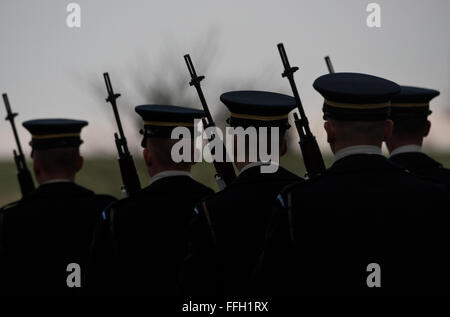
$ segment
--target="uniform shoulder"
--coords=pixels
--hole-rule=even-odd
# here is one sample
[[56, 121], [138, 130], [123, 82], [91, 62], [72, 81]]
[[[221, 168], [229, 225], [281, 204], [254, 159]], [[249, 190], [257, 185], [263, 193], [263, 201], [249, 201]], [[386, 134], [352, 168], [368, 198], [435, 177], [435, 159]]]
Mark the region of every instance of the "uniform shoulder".
[[450, 178], [450, 169], [447, 168], [441, 165], [439, 168], [440, 171], [443, 171], [441, 172], [449, 176]]
[[100, 193], [96, 193], [92, 190], [79, 184], [73, 183], [70, 185], [73, 186], [71, 190], [74, 193], [74, 197], [101, 204], [108, 205], [113, 202], [118, 200], [114, 196], [106, 194]]
[[[112, 209], [117, 210], [127, 208], [133, 206], [142, 202], [143, 201], [153, 199], [150, 197], [157, 195], [161, 190], [160, 188], [149, 186], [147, 186], [134, 193], [129, 196], [118, 199], [114, 199], [108, 207], [108, 209]], [[166, 188], [161, 189], [166, 190]]]
[[287, 194], [287, 193], [308, 188], [315, 185], [320, 183], [324, 180], [326, 179], [329, 174], [328, 169], [326, 172], [313, 178], [309, 179], [304, 179], [299, 177], [299, 181], [296, 182], [288, 185], [284, 187], [280, 193], [283, 195]]
[[292, 180], [295, 181], [303, 181], [304, 179], [296, 174], [295, 174], [288, 170], [280, 166], [278, 170], [278, 172], [281, 178], [286, 179]]
[[130, 196], [119, 199], [113, 199], [107, 208], [108, 209], [112, 209], [116, 210], [125, 208], [128, 206], [132, 205], [148, 196], [147, 194], [146, 196], [146, 189], [148, 188], [144, 188], [135, 193]]
[[5, 205], [0, 208], [0, 213], [5, 212], [19, 205], [22, 201], [22, 199], [19, 199], [19, 200], [9, 203]]
[[0, 208], [0, 212], [9, 212], [10, 210], [14, 210], [14, 213], [21, 210], [27, 210], [30, 205], [33, 206], [36, 202], [38, 200], [39, 196], [38, 190], [33, 191], [27, 195], [17, 200], [7, 204], [4, 206]]
[[209, 204], [212, 202], [222, 198], [222, 197], [226, 197], [230, 194], [232, 195], [234, 190], [234, 186], [232, 184], [227, 186], [221, 190], [217, 192], [212, 192], [201, 199], [197, 204], [197, 205], [205, 203]]
[[401, 168], [391, 179], [401, 186], [401, 191], [417, 192], [426, 193], [435, 193], [438, 195], [446, 192], [445, 186], [437, 182], [431, 177], [426, 177], [420, 176], [412, 172], [405, 168]]
[[[264, 181], [269, 182], [275, 179], [279, 182], [286, 184], [288, 186], [292, 186], [298, 183], [304, 182], [305, 180], [299, 176], [295, 174], [280, 166], [277, 171], [273, 174], [274, 176], [264, 180]], [[236, 192], [240, 192], [243, 186], [248, 186], [249, 182], [235, 182], [226, 187], [222, 190], [214, 194], [207, 197], [204, 201], [210, 201], [218, 199], [220, 200], [222, 197], [226, 197], [231, 196], [236, 194]], [[253, 179], [251, 183], [256, 183]]]
[[190, 178], [190, 181], [194, 189], [207, 194], [208, 195], [213, 194], [214, 192], [214, 190], [200, 182], [192, 178]]
[[98, 200], [105, 201], [105, 202], [108, 201], [113, 202], [117, 201], [117, 198], [111, 195], [105, 194], [95, 194], [95, 196]]
[[430, 181], [425, 178], [419, 176], [414, 172], [406, 168], [402, 167], [397, 170], [395, 174], [401, 177], [405, 180], [412, 183], [413, 184], [425, 185], [426, 186], [430, 184]]
[[107, 194], [96, 194], [94, 195], [96, 203], [102, 208], [106, 208], [112, 204], [118, 201], [117, 198]]

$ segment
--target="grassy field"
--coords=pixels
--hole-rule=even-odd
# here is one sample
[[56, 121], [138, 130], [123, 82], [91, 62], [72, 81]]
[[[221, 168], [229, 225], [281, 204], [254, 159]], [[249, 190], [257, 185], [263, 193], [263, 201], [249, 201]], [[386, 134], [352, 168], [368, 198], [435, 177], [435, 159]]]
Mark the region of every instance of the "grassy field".
[[[117, 197], [121, 197], [120, 187], [122, 183], [117, 161], [112, 158], [87, 158], [83, 169], [77, 176], [76, 182], [93, 190], [99, 193], [106, 193]], [[16, 169], [12, 160], [10, 161], [0, 161], [0, 206], [15, 200], [19, 199], [21, 195], [16, 176]], [[197, 163], [193, 169], [193, 177], [199, 181], [217, 190], [214, 178], [214, 168], [212, 164], [204, 163]], [[299, 175], [303, 176], [305, 172], [301, 158], [299, 154], [291, 154], [284, 156], [281, 162], [282, 166]], [[145, 186], [149, 181], [143, 160], [139, 158], [135, 159], [142, 186]], [[443, 163], [445, 167], [450, 167], [450, 153], [434, 153], [433, 157]], [[328, 167], [334, 161], [330, 155], [324, 158]], [[28, 162], [29, 169], [33, 165]]]

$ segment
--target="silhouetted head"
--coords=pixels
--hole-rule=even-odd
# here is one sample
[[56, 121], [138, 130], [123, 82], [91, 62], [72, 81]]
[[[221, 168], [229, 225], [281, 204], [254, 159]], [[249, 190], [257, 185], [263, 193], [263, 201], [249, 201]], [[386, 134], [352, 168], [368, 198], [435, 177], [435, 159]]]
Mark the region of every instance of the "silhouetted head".
[[[254, 160], [263, 161], [274, 161], [278, 164], [280, 157], [287, 153], [287, 143], [285, 137], [286, 132], [289, 127], [288, 118], [289, 112], [293, 110], [296, 106], [295, 99], [290, 96], [272, 92], [262, 91], [233, 91], [222, 94], [220, 98], [230, 112], [230, 116], [227, 122], [235, 130], [234, 141], [234, 159], [239, 170]], [[243, 149], [240, 153], [239, 149], [240, 145]]]
[[57, 149], [35, 150], [33, 154], [33, 167], [36, 179], [41, 184], [49, 180], [61, 179], [74, 181], [76, 173], [81, 170], [83, 163], [83, 158], [80, 154], [79, 148], [55, 148]]
[[200, 110], [170, 105], [143, 105], [135, 107], [135, 110], [142, 118], [144, 122], [144, 129], [140, 132], [144, 135], [141, 144], [144, 149], [143, 155], [150, 177], [160, 172], [171, 170], [189, 171], [194, 164], [194, 120], [204, 117], [204, 112]]
[[76, 173], [82, 168], [83, 163], [83, 159], [80, 154], [79, 147], [83, 142], [80, 137], [81, 129], [89, 123], [85, 121], [66, 119], [40, 119], [23, 122], [23, 126], [31, 133], [32, 137], [30, 144], [32, 148], [33, 166], [36, 179], [40, 184], [49, 181], [59, 179], [74, 181]]
[[388, 148], [390, 152], [401, 146], [410, 145], [422, 145], [424, 137], [428, 136], [431, 126], [431, 122], [427, 119], [431, 113], [430, 108], [430, 101], [441, 93], [437, 90], [415, 87], [405, 86], [401, 86], [401, 92], [393, 97], [391, 101], [391, 112], [390, 117], [394, 123], [394, 129], [391, 137], [386, 142]]
[[324, 126], [327, 133], [327, 139], [334, 154], [341, 149], [346, 147], [360, 145], [372, 145], [381, 147], [383, 141], [387, 140], [392, 133], [393, 123], [389, 118], [390, 104], [391, 98], [400, 91], [400, 87], [391, 81], [371, 75], [355, 73], [335, 73], [325, 75], [320, 77], [314, 82], [313, 86], [324, 98], [323, 110], [325, 122]]

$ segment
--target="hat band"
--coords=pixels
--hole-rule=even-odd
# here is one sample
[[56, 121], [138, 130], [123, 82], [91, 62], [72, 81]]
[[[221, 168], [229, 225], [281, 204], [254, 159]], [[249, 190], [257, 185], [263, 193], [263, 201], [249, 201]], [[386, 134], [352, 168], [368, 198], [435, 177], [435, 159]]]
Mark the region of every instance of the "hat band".
[[286, 119], [288, 118], [288, 114], [281, 115], [277, 116], [260, 116], [256, 115], [240, 114], [231, 112], [231, 116], [235, 118], [241, 119], [245, 119], [261, 121], [276, 121]]
[[397, 103], [393, 102], [392, 104], [391, 102], [391, 107], [403, 107], [407, 108], [414, 107], [429, 107], [429, 103]]
[[350, 103], [336, 102], [325, 99], [325, 103], [330, 106], [339, 108], [352, 109], [376, 109], [385, 108], [390, 106], [390, 101], [381, 103], [367, 104], [368, 103], [362, 104], [354, 104]]
[[80, 137], [80, 133], [59, 133], [61, 134], [56, 134], [38, 135], [32, 135], [32, 139], [42, 140], [47, 139], [65, 138], [70, 137]]
[[194, 123], [178, 122], [168, 122], [150, 121], [144, 121], [144, 125], [159, 126], [171, 127], [172, 126], [179, 126], [194, 127]]

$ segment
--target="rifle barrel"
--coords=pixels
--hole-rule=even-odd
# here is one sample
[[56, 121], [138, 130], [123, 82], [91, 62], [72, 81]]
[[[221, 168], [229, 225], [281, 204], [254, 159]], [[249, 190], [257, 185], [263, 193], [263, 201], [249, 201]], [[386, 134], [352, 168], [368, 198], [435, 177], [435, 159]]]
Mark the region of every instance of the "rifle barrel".
[[119, 93], [114, 93], [114, 92], [109, 75], [107, 72], [103, 74], [108, 95], [106, 99], [107, 102], [111, 103], [118, 128], [119, 133], [114, 133], [115, 144], [119, 155], [118, 159], [120, 171], [123, 183], [122, 190], [126, 195], [130, 195], [137, 191], [141, 188], [140, 182], [134, 162], [128, 148], [127, 143], [122, 126], [116, 102], [117, 98], [121, 96]]
[[6, 116], [5, 120], [10, 122], [19, 153], [19, 155], [21, 158], [21, 160], [25, 160], [23, 158], [23, 152], [20, 141], [17, 131], [14, 119], [17, 115], [17, 113], [12, 113], [11, 107], [10, 106], [9, 99], [6, 93], [2, 93], [3, 100], [6, 108], [7, 114], [7, 118]]
[[31, 174], [28, 169], [22, 149], [20, 141], [18, 135], [14, 119], [18, 114], [12, 112], [7, 94], [3, 93], [3, 99], [7, 113], [5, 120], [10, 121], [17, 146], [19, 153], [18, 155], [16, 150], [13, 150], [13, 155], [17, 170], [17, 175], [20, 188], [22, 196], [26, 196], [35, 189], [34, 183]]
[[184, 57], [189, 72], [191, 77], [191, 81], [189, 83], [190, 85], [195, 87], [199, 96], [201, 103], [206, 115], [208, 122], [208, 126], [214, 126], [215, 124], [214, 122], [202, 90], [201, 88], [201, 84], [200, 82], [206, 77], [202, 76], [197, 76], [197, 74], [194, 66], [190, 56], [189, 54], [185, 54]]
[[295, 123], [300, 139], [300, 147], [302, 154], [305, 167], [309, 177], [315, 177], [321, 174], [325, 170], [325, 166], [318, 144], [309, 127], [309, 123], [303, 108], [296, 84], [294, 78], [294, 73], [300, 68], [296, 67], [291, 67], [283, 44], [279, 43], [277, 46], [281, 57], [284, 68], [284, 72], [282, 73], [282, 77], [287, 77], [289, 81], [297, 106], [300, 117], [295, 112], [294, 115]]
[[301, 100], [294, 78], [294, 73], [300, 68], [296, 67], [291, 67], [284, 47], [283, 43], [279, 43], [277, 46], [282, 60], [285, 71], [282, 73], [282, 77], [287, 77], [289, 81], [297, 106], [300, 115], [300, 119], [302, 122], [302, 129], [300, 135], [301, 137], [304, 129], [304, 134], [309, 137], [313, 135], [309, 127], [308, 119], [307, 119]]
[[121, 96], [120, 94], [116, 94], [114, 93], [110, 78], [108, 73], [107, 72], [103, 74], [108, 94], [106, 101], [111, 103], [113, 110], [116, 122], [118, 127], [119, 133], [121, 139], [125, 139], [123, 128], [121, 123], [120, 116], [118, 112], [117, 104], [116, 102], [117, 98]]
[[[215, 124], [211, 114], [207, 103], [202, 90], [200, 82], [206, 77], [202, 76], [198, 76], [189, 54], [185, 54], [184, 57], [186, 63], [191, 77], [190, 85], [195, 87], [198, 94], [207, 119], [207, 125], [205, 125], [205, 119], [201, 120], [206, 127], [211, 127], [215, 126]], [[224, 185], [230, 184], [236, 177], [235, 171], [232, 163], [227, 160], [228, 156], [225, 145], [222, 143], [224, 156], [225, 160], [222, 162], [218, 162], [215, 159], [213, 163], [217, 172], [216, 176], [216, 180], [220, 189], [223, 189]], [[211, 136], [209, 139], [211, 140], [214, 136]]]
[[330, 74], [335, 73], [334, 68], [332, 64], [331, 60], [329, 56], [325, 56], [324, 58], [329, 72]]

